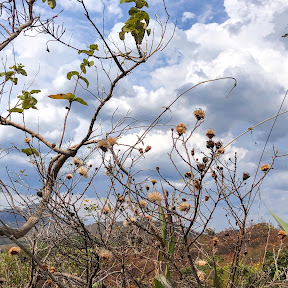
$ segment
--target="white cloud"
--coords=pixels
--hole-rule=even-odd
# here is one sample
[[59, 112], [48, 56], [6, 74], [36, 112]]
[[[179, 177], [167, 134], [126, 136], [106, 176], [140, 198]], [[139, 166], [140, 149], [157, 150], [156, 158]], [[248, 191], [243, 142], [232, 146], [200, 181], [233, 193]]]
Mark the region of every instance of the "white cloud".
[[182, 22], [186, 22], [187, 20], [195, 18], [195, 14], [189, 11], [185, 11], [183, 14], [182, 18]]

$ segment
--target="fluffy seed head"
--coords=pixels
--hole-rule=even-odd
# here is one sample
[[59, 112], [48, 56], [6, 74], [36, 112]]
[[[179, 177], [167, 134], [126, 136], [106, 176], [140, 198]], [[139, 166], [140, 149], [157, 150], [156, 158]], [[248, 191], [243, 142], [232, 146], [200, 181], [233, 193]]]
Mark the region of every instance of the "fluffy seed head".
[[69, 174], [66, 175], [66, 178], [69, 180], [73, 178], [73, 175], [69, 173]]
[[74, 165], [78, 167], [82, 165], [83, 165], [83, 163], [79, 158], [75, 157], [73, 160]]
[[205, 113], [202, 109], [198, 109], [194, 111], [194, 115], [198, 121], [201, 120], [205, 118]]
[[271, 165], [267, 164], [263, 164], [260, 168], [261, 171], [266, 172], [270, 170], [271, 169]]
[[28, 143], [32, 140], [29, 138], [25, 138], [24, 141], [24, 143]]
[[82, 168], [81, 166], [78, 170], [79, 175], [80, 175], [85, 178], [88, 178], [89, 177], [88, 172], [86, 168], [82, 166]]
[[139, 202], [139, 206], [142, 208], [146, 208], [148, 205], [147, 201], [143, 200], [140, 200]]
[[113, 258], [113, 253], [110, 251], [106, 249], [100, 249], [98, 253], [99, 257], [105, 260], [110, 260], [110, 262]]
[[118, 144], [117, 141], [117, 139], [113, 137], [108, 137], [107, 140], [110, 145], [113, 146], [117, 144]]
[[197, 164], [197, 166], [198, 170], [202, 172], [203, 170], [204, 172], [206, 165], [204, 163], [201, 163]]
[[215, 135], [216, 137], [216, 134], [214, 130], [212, 129], [208, 129], [206, 132], [206, 136], [210, 139], [212, 139]]
[[200, 260], [198, 260], [194, 263], [198, 266], [204, 266], [208, 263], [204, 260], [198, 259]]
[[206, 143], [206, 147], [210, 149], [214, 148], [214, 144], [215, 144], [213, 140], [208, 140]]
[[182, 123], [179, 123], [176, 127], [176, 131], [179, 135], [180, 136], [185, 133], [186, 133], [187, 129], [186, 125]]
[[153, 191], [153, 192], [148, 193], [147, 197], [149, 201], [150, 200], [152, 202], [162, 201], [161, 200], [163, 199], [162, 195], [158, 192], [157, 191]]
[[188, 212], [190, 210], [191, 206], [190, 204], [186, 202], [182, 202], [178, 207], [178, 211], [179, 210], [182, 212]]
[[205, 277], [205, 275], [203, 271], [197, 271], [197, 275], [200, 281], [204, 281]]
[[223, 145], [224, 144], [220, 141], [217, 141], [216, 143], [215, 141], [215, 145], [216, 149], [220, 149]]
[[120, 195], [117, 199], [117, 201], [121, 203], [125, 202], [125, 197], [122, 195]]
[[99, 141], [98, 141], [97, 145], [103, 152], [107, 152], [109, 148], [110, 148], [112, 147], [110, 143], [109, 143], [107, 139], [103, 139]]
[[123, 226], [126, 227], [130, 226], [131, 224], [137, 222], [137, 219], [133, 217], [128, 217], [127, 219], [123, 221]]
[[197, 179], [196, 178], [193, 182], [193, 186], [196, 190], [200, 190], [201, 184], [199, 180]]
[[18, 247], [11, 247], [8, 252], [9, 255], [17, 255], [21, 253], [23, 251]]
[[183, 175], [187, 178], [192, 178], [192, 173], [191, 172], [187, 172]]
[[224, 154], [225, 153], [225, 149], [222, 147], [221, 149], [220, 147], [217, 151], [218, 154]]
[[111, 212], [111, 208], [110, 210], [109, 206], [104, 206], [102, 209], [102, 213], [106, 215], [110, 213]]

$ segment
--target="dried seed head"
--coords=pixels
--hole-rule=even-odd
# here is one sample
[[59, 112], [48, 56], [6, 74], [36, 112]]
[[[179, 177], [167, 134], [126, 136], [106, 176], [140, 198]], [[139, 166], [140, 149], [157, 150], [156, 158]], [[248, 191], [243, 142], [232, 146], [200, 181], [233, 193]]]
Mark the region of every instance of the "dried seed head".
[[244, 172], [243, 174], [243, 178], [244, 182], [246, 180], [250, 177], [250, 175], [248, 172]]
[[186, 133], [187, 129], [186, 125], [182, 123], [179, 123], [176, 127], [176, 131], [178, 134], [180, 136], [185, 133]]
[[105, 260], [110, 260], [110, 262], [113, 258], [113, 253], [111, 251], [104, 249], [100, 249], [98, 253], [99, 257]]
[[204, 163], [201, 163], [197, 164], [197, 166], [198, 170], [202, 172], [203, 170], [204, 172], [206, 165]]
[[109, 206], [104, 206], [102, 209], [102, 213], [106, 215], [110, 213], [111, 212], [111, 208], [110, 210]]
[[146, 215], [145, 218], [147, 221], [151, 221], [152, 219], [153, 218], [149, 215]]
[[182, 202], [178, 207], [178, 211], [179, 210], [182, 212], [188, 212], [190, 210], [191, 206], [190, 204], [186, 202]]
[[139, 205], [140, 207], [145, 209], [148, 205], [147, 201], [143, 200], [139, 200]]
[[214, 237], [213, 240], [213, 246], [216, 246], [218, 242], [219, 241], [217, 237]]
[[123, 222], [123, 226], [126, 227], [130, 226], [131, 224], [137, 222], [137, 219], [133, 217], [129, 216], [131, 217], [129, 217], [125, 220]]
[[194, 156], [195, 155], [195, 151], [193, 147], [191, 150], [191, 155]]
[[47, 281], [47, 285], [50, 286], [52, 286], [52, 282], [53, 283], [51, 279], [48, 279]]
[[216, 137], [216, 134], [214, 130], [212, 129], [208, 129], [206, 132], [206, 136], [210, 139], [212, 139], [215, 135]]
[[49, 271], [51, 272], [49, 273], [54, 273], [56, 271], [55, 267], [50, 267]]
[[287, 235], [285, 231], [284, 230], [280, 230], [278, 233], [278, 237], [281, 239], [284, 239]]
[[206, 157], [203, 157], [202, 161], [203, 159], [203, 163], [205, 163], [205, 164], [209, 161], [208, 157], [204, 156]]
[[200, 281], [204, 281], [205, 277], [205, 275], [203, 271], [197, 271], [197, 275]]
[[157, 183], [157, 180], [156, 179], [152, 179], [151, 181], [153, 186]]
[[37, 193], [36, 193], [38, 197], [42, 197], [43, 195], [42, 191], [37, 191]]
[[23, 251], [18, 247], [11, 247], [8, 252], [9, 255], [17, 255], [21, 253]]
[[271, 169], [271, 165], [267, 164], [263, 164], [260, 168], [260, 170], [266, 172], [270, 170]]
[[207, 261], [199, 259], [200, 260], [198, 260], [194, 263], [198, 266], [205, 266], [207, 263]]
[[125, 197], [122, 195], [118, 197], [117, 200], [118, 202], [123, 203], [125, 202]]
[[205, 195], [205, 201], [208, 201], [210, 197], [209, 195]]
[[215, 145], [216, 149], [220, 149], [223, 145], [224, 144], [220, 141], [217, 141], [216, 143], [215, 141]]
[[152, 149], [152, 148], [149, 144], [145, 149], [145, 151], [146, 153]]
[[199, 180], [197, 179], [196, 178], [193, 182], [193, 186], [196, 190], [200, 190], [201, 186], [201, 184]]
[[53, 148], [57, 147], [56, 146], [56, 143], [52, 143], [51, 146]]
[[82, 165], [83, 165], [83, 163], [79, 158], [75, 157], [73, 160], [74, 165], [78, 167]]
[[108, 137], [107, 140], [110, 145], [113, 146], [117, 144], [118, 144], [117, 141], [117, 139], [113, 137]]
[[184, 202], [188, 200], [186, 198], [182, 198], [183, 203]]
[[138, 150], [142, 155], [143, 153], [143, 148], [139, 147], [141, 148], [138, 148]]
[[210, 149], [214, 148], [214, 144], [215, 144], [213, 140], [208, 140], [206, 143], [206, 147]]
[[48, 265], [47, 264], [43, 264], [42, 266], [43, 270], [47, 271], [48, 269]]
[[162, 195], [158, 192], [157, 191], [153, 191], [153, 192], [148, 193], [147, 197], [149, 201], [150, 200], [152, 202], [162, 201], [161, 200], [163, 199]]
[[85, 178], [88, 178], [89, 177], [88, 172], [86, 168], [82, 166], [82, 168], [81, 166], [78, 170], [78, 174]]
[[212, 176], [211, 174], [212, 178], [216, 179], [217, 177], [217, 175], [215, 171], [212, 171]]
[[192, 173], [191, 172], [187, 172], [183, 175], [187, 178], [192, 178]]
[[112, 147], [110, 143], [109, 143], [107, 139], [101, 139], [103, 140], [99, 140], [97, 144], [98, 148], [100, 148], [103, 152], [107, 152], [109, 148], [110, 149]]
[[223, 148], [219, 148], [217, 151], [218, 154], [224, 154], [225, 153], [225, 149]]
[[24, 141], [24, 143], [28, 143], [32, 140], [29, 138], [25, 138]]
[[149, 191], [150, 188], [149, 185], [145, 185], [146, 190]]
[[67, 174], [66, 177], [68, 180], [72, 179], [73, 177], [73, 175], [71, 174]]
[[198, 109], [194, 111], [194, 115], [198, 121], [201, 120], [205, 118], [205, 113], [202, 109]]

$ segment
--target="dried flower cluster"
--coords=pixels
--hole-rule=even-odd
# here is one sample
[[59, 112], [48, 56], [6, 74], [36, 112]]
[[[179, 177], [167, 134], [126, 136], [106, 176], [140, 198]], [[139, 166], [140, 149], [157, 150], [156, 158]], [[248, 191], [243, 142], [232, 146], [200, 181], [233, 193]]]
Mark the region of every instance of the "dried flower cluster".
[[163, 200], [163, 196], [161, 195], [162, 194], [156, 191], [154, 191], [149, 193], [148, 194], [147, 196], [148, 200], [152, 201], [150, 202], [155, 202]]
[[198, 109], [194, 111], [194, 115], [198, 121], [199, 121], [205, 118], [205, 113], [202, 109]]
[[181, 135], [186, 133], [187, 129], [186, 125], [182, 123], [179, 123], [176, 127], [176, 132], [177, 132], [180, 137]]

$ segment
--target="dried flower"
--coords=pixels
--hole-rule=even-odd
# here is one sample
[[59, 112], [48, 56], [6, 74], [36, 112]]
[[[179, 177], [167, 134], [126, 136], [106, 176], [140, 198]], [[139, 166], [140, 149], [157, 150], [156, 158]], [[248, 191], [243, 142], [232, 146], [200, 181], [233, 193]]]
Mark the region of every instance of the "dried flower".
[[137, 222], [137, 219], [133, 217], [128, 217], [127, 219], [123, 221], [123, 226], [126, 227], [130, 226], [133, 222], [135, 222], [133, 223]]
[[23, 251], [18, 247], [11, 247], [8, 252], [9, 255], [17, 255], [21, 253]]
[[105, 260], [110, 260], [110, 262], [113, 258], [113, 253], [111, 251], [104, 249], [100, 249], [98, 253], [99, 257]]
[[187, 128], [185, 124], [181, 123], [176, 126], [176, 131], [178, 134], [180, 136], [185, 133], [186, 133]]
[[215, 145], [216, 149], [220, 149], [223, 145], [224, 144], [220, 141], [217, 141], [216, 143], [215, 141]]
[[149, 191], [150, 188], [149, 185], [145, 185], [146, 190]]
[[214, 144], [215, 144], [213, 140], [208, 140], [206, 143], [206, 147], [210, 149], [214, 148]]
[[149, 200], [153, 202], [160, 201], [163, 199], [162, 195], [158, 192], [157, 191], [153, 191], [153, 192], [148, 193], [147, 197], [148, 199]]
[[138, 150], [142, 155], [143, 153], [143, 148], [139, 147], [141, 148], [138, 148]]
[[191, 150], [191, 155], [194, 156], [195, 155], [195, 151], [193, 147]]
[[202, 161], [203, 159], [203, 163], [205, 163], [205, 164], [209, 161], [208, 157], [204, 156], [206, 157], [203, 157]]
[[73, 177], [73, 175], [71, 174], [67, 174], [66, 177], [68, 180], [72, 179]]
[[212, 129], [208, 129], [206, 132], [206, 136], [210, 139], [212, 139], [215, 135], [216, 137], [216, 134], [214, 130]]
[[51, 281], [53, 280], [49, 279], [47, 281], [47, 285], [50, 286], [51, 286], [53, 282]]
[[280, 230], [278, 233], [278, 237], [281, 239], [284, 239], [287, 235], [285, 231], [284, 230]]
[[250, 175], [248, 172], [244, 172], [243, 174], [243, 178], [244, 182], [246, 180], [250, 177]]
[[110, 207], [108, 206], [104, 206], [102, 209], [102, 213], [105, 214], [105, 215], [110, 213], [111, 211]]
[[224, 154], [225, 153], [225, 149], [223, 148], [219, 148], [217, 151], [218, 154]]
[[24, 141], [24, 143], [28, 143], [32, 140], [29, 138], [25, 138]]
[[212, 178], [216, 179], [217, 177], [217, 175], [215, 171], [212, 171], [212, 176], [211, 174]]
[[271, 165], [267, 164], [263, 164], [260, 168], [260, 170], [266, 172], [270, 170], [271, 169]]
[[205, 201], [208, 201], [210, 197], [209, 195], [205, 195]]
[[198, 259], [200, 260], [198, 260], [194, 263], [198, 266], [204, 266], [208, 263], [204, 260]]
[[42, 267], [43, 270], [47, 271], [48, 269], [48, 265], [47, 264], [43, 264]]
[[216, 246], [218, 242], [219, 241], [217, 237], [214, 237], [213, 240], [213, 246]]
[[101, 139], [103, 140], [99, 140], [97, 144], [97, 145], [103, 152], [107, 152], [109, 148], [111, 148], [112, 147], [110, 143], [109, 143], [107, 139]]
[[187, 178], [192, 178], [192, 173], [191, 172], [187, 172], [183, 175]]
[[83, 165], [83, 163], [79, 158], [75, 157], [73, 160], [74, 165], [78, 167], [82, 165]]
[[205, 279], [205, 275], [203, 271], [197, 271], [197, 275], [200, 281], [203, 281]]
[[37, 191], [37, 193], [36, 193], [38, 197], [42, 197], [43, 196], [43, 192], [41, 191]]
[[197, 164], [197, 166], [198, 170], [202, 172], [203, 170], [204, 172], [206, 165], [204, 163], [201, 163]]
[[145, 149], [145, 152], [147, 152], [151, 150], [152, 148], [152, 147], [148, 145]]
[[202, 109], [198, 109], [194, 111], [194, 115], [198, 121], [205, 118], [205, 113]]
[[157, 180], [156, 179], [152, 179], [151, 181], [153, 186], [157, 183]]
[[149, 215], [146, 215], [145, 218], [147, 221], [151, 221], [152, 219], [153, 218]]
[[84, 167], [80, 167], [78, 170], [78, 172], [82, 177], [87, 178], [89, 177], [87, 169]]
[[201, 186], [201, 184], [199, 180], [197, 179], [196, 178], [193, 182], [193, 187], [198, 190], [200, 190]]
[[113, 146], [117, 144], [118, 144], [117, 141], [117, 139], [113, 137], [108, 137], [107, 140], [110, 145]]
[[190, 210], [191, 206], [190, 204], [186, 202], [182, 202], [178, 207], [178, 211], [179, 210], [183, 212], [188, 212]]
[[55, 267], [50, 267], [50, 271], [49, 269], [50, 273], [54, 273], [56, 271]]
[[117, 200], [117, 201], [121, 203], [125, 202], [125, 197], [122, 195], [118, 197]]
[[139, 200], [139, 205], [140, 207], [145, 209], [148, 205], [147, 201], [143, 200]]

